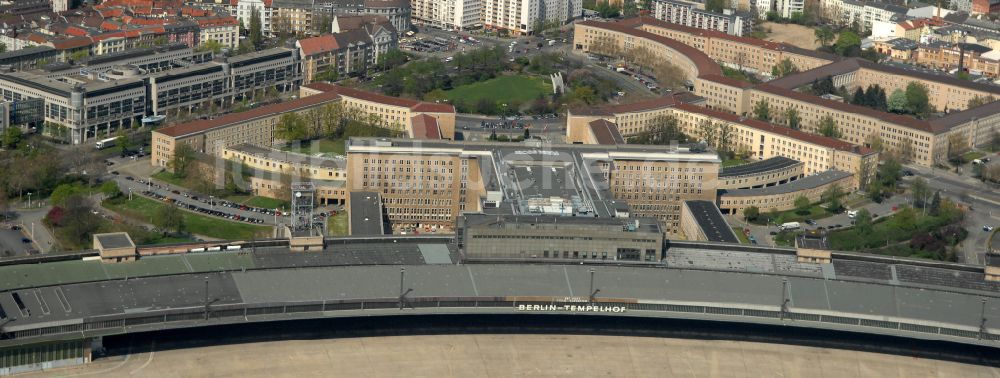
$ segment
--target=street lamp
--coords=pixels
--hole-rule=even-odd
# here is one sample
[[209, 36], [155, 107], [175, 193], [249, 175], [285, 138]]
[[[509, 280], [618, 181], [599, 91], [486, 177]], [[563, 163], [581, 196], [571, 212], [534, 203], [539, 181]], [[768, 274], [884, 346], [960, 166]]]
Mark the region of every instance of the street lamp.
[[214, 196], [212, 195], [210, 195], [210, 205], [212, 210], [214, 211]]
[[30, 210], [31, 206], [31, 197], [33, 193], [32, 192], [28, 192], [27, 194], [28, 198], [28, 207]]

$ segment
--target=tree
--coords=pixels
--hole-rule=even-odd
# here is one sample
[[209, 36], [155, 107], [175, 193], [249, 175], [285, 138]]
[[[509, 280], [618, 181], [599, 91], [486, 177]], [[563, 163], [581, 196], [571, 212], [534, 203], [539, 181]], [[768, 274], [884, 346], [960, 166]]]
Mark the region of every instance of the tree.
[[97, 231], [101, 223], [99, 218], [92, 213], [92, 207], [89, 201], [84, 197], [80, 195], [73, 195], [66, 198], [64, 202], [64, 214], [62, 218], [63, 230], [63, 234], [73, 240], [76, 244], [80, 244], [88, 242], [92, 239], [92, 234]]
[[726, 6], [727, 0], [705, 0], [705, 10], [708, 11], [718, 13], [723, 13]]
[[794, 200], [794, 204], [796, 211], [800, 214], [809, 214], [810, 203], [809, 198], [804, 195], [800, 195]]
[[894, 159], [887, 157], [879, 169], [878, 176], [883, 185], [893, 189], [902, 176], [901, 174], [902, 168], [901, 164]]
[[85, 194], [85, 190], [81, 185], [75, 183], [71, 184], [62, 184], [56, 187], [52, 192], [50, 196], [50, 202], [55, 205], [63, 205], [69, 197]]
[[857, 87], [851, 96], [850, 103], [854, 105], [864, 106], [868, 106], [867, 99], [865, 96], [864, 90], [860, 87]]
[[907, 97], [904, 91], [897, 88], [891, 94], [888, 99], [887, 104], [887, 109], [889, 112], [901, 114], [908, 112], [907, 106], [908, 107]]
[[306, 139], [309, 135], [307, 125], [304, 119], [297, 113], [290, 113], [292, 112], [283, 114], [280, 118], [274, 132], [276, 137], [289, 141]]
[[831, 116], [827, 115], [822, 118], [819, 123], [818, 130], [819, 134], [825, 136], [835, 138], [839, 138], [840, 134], [839, 130], [834, 120]]
[[831, 28], [827, 26], [823, 26], [814, 30], [815, 41], [820, 43], [821, 46], [826, 47], [835, 37], [835, 35]]
[[180, 143], [175, 149], [172, 157], [167, 166], [172, 169], [175, 177], [182, 178], [188, 174], [188, 169], [195, 158], [195, 150], [190, 144], [184, 143]]
[[839, 33], [837, 40], [834, 46], [834, 50], [840, 55], [847, 56], [852, 51], [860, 47], [861, 43], [861, 39], [855, 31], [845, 30]]
[[604, 1], [602, 2], [598, 2], [596, 9], [601, 18], [615, 18], [620, 15], [620, 11], [618, 7], [614, 5], [610, 5], [608, 1]]
[[717, 142], [718, 131], [718, 127], [714, 122], [709, 119], [703, 119], [699, 124], [698, 128], [701, 138], [707, 145], [711, 146], [715, 146]]
[[996, 98], [992, 96], [976, 96], [968, 101], [967, 108], [973, 108], [987, 104], [996, 101]]
[[912, 182], [910, 186], [911, 195], [912, 197], [914, 206], [922, 208], [925, 207], [925, 203], [930, 195], [930, 191], [927, 182], [921, 177], [916, 177]]
[[874, 230], [872, 216], [868, 209], [863, 208], [858, 211], [855, 217], [854, 222], [854, 227], [858, 234], [863, 236], [871, 234]]
[[757, 219], [760, 213], [759, 208], [755, 206], [749, 206], [743, 210], [743, 215], [749, 220], [753, 220]]
[[181, 232], [185, 227], [185, 221], [182, 212], [178, 207], [170, 205], [164, 205], [157, 211], [156, 216], [153, 220], [154, 224], [159, 227], [168, 230], [172, 230], [175, 232]]
[[405, 63], [408, 59], [407, 55], [399, 49], [393, 48], [379, 55], [377, 62], [379, 69], [383, 71], [395, 68]]
[[947, 156], [949, 161], [960, 164], [964, 162], [964, 154], [970, 151], [969, 141], [961, 134], [956, 134], [948, 135], [948, 143]]
[[198, 48], [199, 51], [211, 51], [215, 54], [220, 54], [223, 47], [225, 47], [222, 43], [218, 41], [213, 39], [209, 39], [202, 43]]
[[799, 72], [799, 69], [793, 64], [789, 58], [785, 58], [779, 62], [779, 63], [772, 67], [772, 77], [783, 77], [790, 74]]
[[990, 142], [991, 150], [996, 151], [996, 150], [1000, 150], [1000, 129], [994, 128], [991, 133], [990, 140]]
[[100, 190], [102, 194], [104, 194], [105, 198], [114, 198], [121, 194], [119, 187], [116, 181], [110, 180], [105, 182], [100, 186]]
[[790, 107], [786, 110], [785, 115], [786, 121], [789, 128], [796, 130], [800, 130], [800, 125], [801, 119], [798, 112], [795, 108]]
[[622, 12], [625, 17], [629, 18], [637, 16], [639, 13], [635, 0], [623, 0], [623, 8]]
[[18, 145], [22, 139], [23, 135], [21, 131], [18, 127], [14, 126], [8, 126], [4, 131], [2, 135], [2, 140], [0, 140], [1, 147], [9, 149], [15, 149]]
[[907, 102], [907, 111], [920, 117], [926, 117], [932, 110], [929, 104], [929, 94], [927, 86], [920, 82], [912, 81], [906, 85], [905, 94]]
[[70, 59], [75, 62], [78, 62], [86, 58], [90, 55], [88, 50], [80, 50], [70, 54]]
[[836, 90], [832, 80], [832, 76], [829, 75], [821, 79], [815, 81], [812, 85], [812, 93], [817, 96], [820, 96], [832, 93], [834, 93]]
[[935, 191], [930, 204], [929, 209], [929, 214], [935, 217], [939, 216], [941, 212], [941, 197], [939, 191]]
[[5, 52], [7, 51], [7, 47], [5, 43], [0, 43], [0, 53]]
[[650, 120], [646, 130], [629, 139], [627, 143], [634, 144], [666, 145], [674, 141], [683, 142], [687, 140], [687, 136], [682, 133], [675, 117], [668, 115], [659, 115]]
[[254, 51], [260, 50], [264, 43], [261, 16], [257, 7], [250, 7], [250, 13], [249, 30], [247, 40]]
[[838, 212], [842, 207], [840, 200], [845, 193], [839, 184], [834, 184], [826, 189], [821, 196], [822, 200], [828, 203], [828, 210], [832, 212]]
[[753, 110], [755, 118], [764, 121], [770, 121], [771, 119], [769, 104], [767, 100], [762, 99], [756, 103]]
[[115, 146], [118, 150], [123, 155], [128, 151], [131, 146], [130, 139], [124, 130], [120, 130], [117, 135], [115, 142]]

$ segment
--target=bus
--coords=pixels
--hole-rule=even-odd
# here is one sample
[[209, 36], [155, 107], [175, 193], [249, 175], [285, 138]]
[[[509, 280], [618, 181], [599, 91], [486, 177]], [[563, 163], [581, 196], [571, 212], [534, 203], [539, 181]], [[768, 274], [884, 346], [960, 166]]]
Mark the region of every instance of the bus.
[[117, 139], [117, 137], [113, 137], [115, 138], [110, 138], [104, 139], [99, 141], [95, 143], [97, 149], [99, 150], [107, 148], [114, 146]]

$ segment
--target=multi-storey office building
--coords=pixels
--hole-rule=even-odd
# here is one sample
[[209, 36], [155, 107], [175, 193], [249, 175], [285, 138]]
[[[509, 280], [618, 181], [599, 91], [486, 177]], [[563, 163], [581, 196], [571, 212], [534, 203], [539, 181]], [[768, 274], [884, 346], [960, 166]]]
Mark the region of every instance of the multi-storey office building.
[[391, 97], [323, 83], [314, 83], [301, 89], [301, 98], [295, 100], [260, 107], [246, 112], [234, 113], [208, 120], [199, 120], [154, 130], [152, 136], [152, 162], [154, 166], [167, 167], [177, 146], [182, 143], [192, 146], [196, 151], [211, 155], [220, 155], [226, 147], [242, 144], [248, 144], [269, 148], [277, 142], [273, 132], [282, 114], [293, 112], [303, 114], [319, 109], [329, 104], [338, 103], [349, 113], [366, 120], [370, 117], [379, 117], [383, 127], [390, 128], [412, 135], [440, 135], [445, 138], [454, 138], [455, 111], [451, 105], [435, 104]]
[[698, 152], [682, 147], [623, 145], [568, 145], [417, 141], [394, 139], [370, 139], [352, 138], [347, 146], [349, 191], [375, 191], [381, 194], [389, 219], [393, 224], [418, 226], [427, 225], [452, 226], [459, 215], [465, 212], [610, 218], [625, 214], [637, 217], [656, 217], [668, 236], [678, 233], [681, 202], [688, 199], [713, 200], [720, 161], [714, 153]]
[[338, 157], [319, 157], [281, 151], [250, 144], [239, 144], [224, 148], [219, 155], [224, 159], [241, 163], [245, 172], [248, 170], [252, 173], [244, 183], [254, 194], [274, 198], [284, 198], [290, 191], [286, 184], [292, 182], [312, 182], [315, 189], [315, 199], [318, 205], [343, 205], [347, 203], [346, 178], [346, 158], [342, 156]]
[[411, 0], [412, 16], [415, 22], [427, 26], [452, 30], [465, 30], [481, 24], [481, 12], [483, 5], [481, 0]]
[[231, 103], [236, 97], [271, 88], [281, 91], [295, 90], [300, 83], [300, 70], [297, 49], [277, 48], [229, 58], [220, 62], [194, 63], [212, 55], [208, 53], [194, 53], [188, 48], [177, 49], [145, 50], [146, 55], [127, 52], [91, 59], [82, 67], [60, 66], [53, 70], [0, 73], [0, 89], [7, 100], [42, 98], [46, 101], [46, 121], [57, 126], [44, 131], [55, 137], [77, 144], [101, 136], [106, 136], [122, 127], [128, 127], [146, 115], [166, 113], [171, 110], [184, 108], [189, 110], [197, 106], [209, 106], [212, 102]]
[[[706, 138], [706, 124], [711, 125], [716, 135], [725, 131], [732, 150], [749, 154], [753, 158], [764, 160], [781, 157], [803, 162], [802, 173], [810, 175], [834, 169], [855, 173], [857, 181], [849, 187], [854, 188], [862, 186], [873, 178], [877, 167], [878, 153], [870, 149], [835, 139], [771, 124], [683, 102], [670, 95], [658, 99], [624, 105], [570, 111], [568, 115], [567, 141], [577, 143], [592, 143], [607, 144], [596, 135], [607, 134], [600, 127], [614, 128], [625, 139], [639, 135], [649, 129], [659, 117], [668, 116], [676, 120], [678, 127], [684, 134], [696, 139]], [[605, 121], [610, 124], [595, 124], [595, 120]]]
[[748, 14], [740, 14], [727, 10], [723, 13], [710, 12], [699, 8], [698, 4], [675, 0], [655, 0], [652, 15], [656, 19], [693, 28], [718, 31], [737, 36], [749, 35], [753, 28], [753, 20]]
[[[999, 97], [1000, 87], [884, 66], [859, 59], [826, 58], [822, 55], [800, 54], [798, 50], [781, 45], [704, 30], [698, 31], [645, 18], [637, 18], [615, 23], [585, 22], [577, 24], [574, 48], [589, 52], [594, 45], [614, 45], [621, 49], [645, 48], [662, 59], [675, 63], [687, 77], [696, 94], [707, 98], [706, 105], [716, 110], [749, 117], [753, 105], [766, 101], [778, 122], [785, 122], [782, 115], [791, 107], [798, 111], [803, 130], [816, 132], [820, 121], [827, 117], [833, 118], [845, 142], [873, 146], [870, 140], [878, 139], [887, 151], [904, 152], [908, 160], [927, 166], [945, 161], [951, 146], [984, 146], [995, 129], [1000, 131], [1000, 102], [994, 102], [972, 109], [964, 110], [972, 98]], [[813, 82], [830, 76], [835, 86], [860, 87], [877, 84], [890, 93], [915, 81], [925, 84], [929, 91], [930, 103], [940, 110], [949, 109], [947, 114], [923, 119], [887, 113], [814, 96], [801, 90]], [[760, 70], [786, 58], [805, 71], [763, 84], [754, 85], [722, 77], [716, 61], [753, 70]]]

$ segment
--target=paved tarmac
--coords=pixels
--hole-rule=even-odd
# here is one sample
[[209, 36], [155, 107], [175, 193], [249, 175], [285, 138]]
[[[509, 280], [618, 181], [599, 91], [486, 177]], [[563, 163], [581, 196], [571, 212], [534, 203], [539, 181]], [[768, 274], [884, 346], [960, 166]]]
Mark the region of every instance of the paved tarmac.
[[337, 377], [545, 377], [562, 376], [585, 377], [868, 377], [960, 377], [967, 378], [1000, 376], [1000, 369], [910, 357], [844, 350], [746, 342], [639, 337], [572, 335], [437, 335], [276, 341], [157, 351], [154, 344], [135, 346], [131, 355], [100, 359], [89, 365], [32, 373], [24, 376], [248, 377], [253, 376], [280, 377], [330, 376]]

